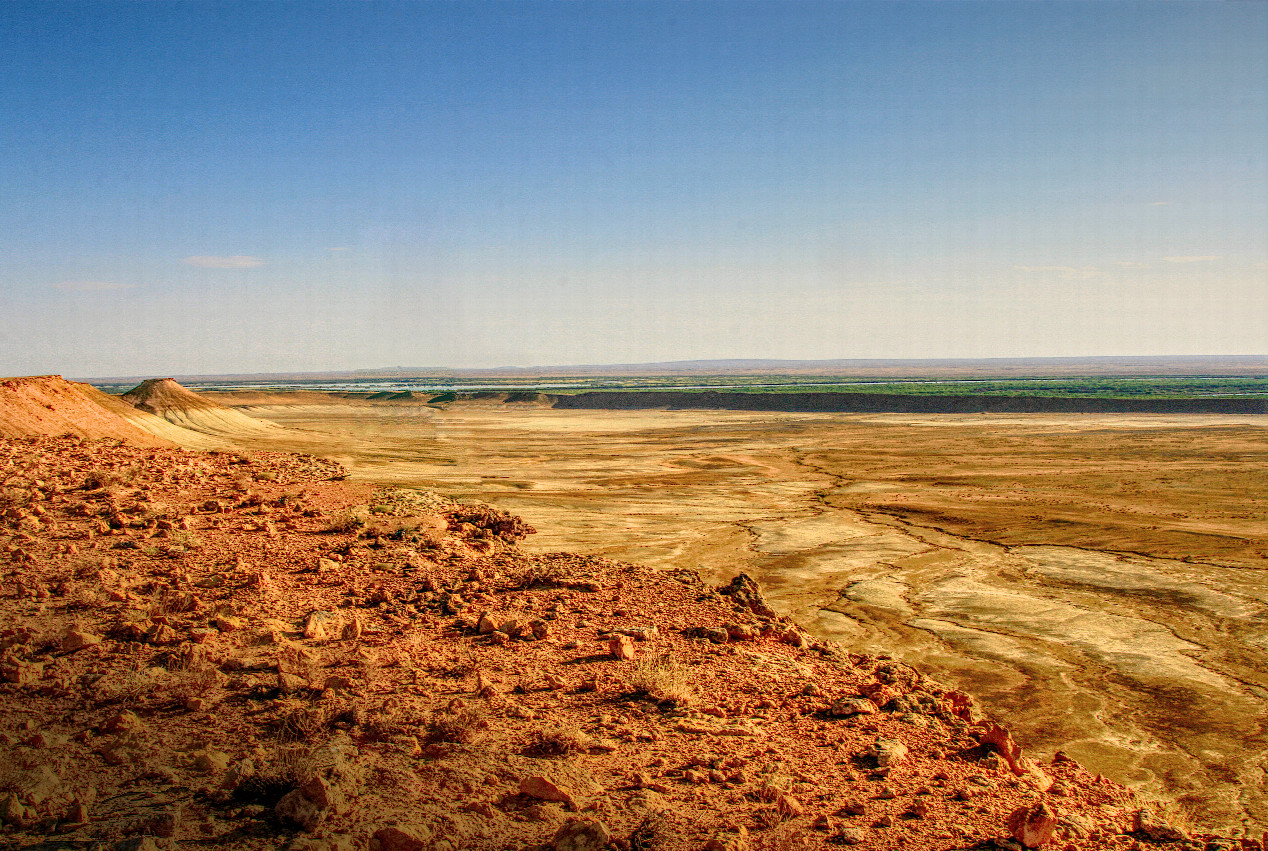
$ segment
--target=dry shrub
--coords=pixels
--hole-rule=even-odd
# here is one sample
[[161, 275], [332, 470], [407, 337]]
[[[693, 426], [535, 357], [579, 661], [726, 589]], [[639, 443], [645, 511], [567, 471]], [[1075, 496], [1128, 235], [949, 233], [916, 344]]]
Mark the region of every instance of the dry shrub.
[[255, 804], [272, 807], [284, 796], [307, 781], [316, 771], [313, 756], [313, 748], [306, 746], [295, 746], [278, 750], [259, 766], [255, 773], [241, 779], [232, 792], [233, 797], [238, 803]]
[[368, 510], [363, 506], [341, 509], [332, 512], [326, 526], [326, 531], [333, 532], [349, 532], [362, 528], [368, 520]]
[[462, 652], [455, 658], [445, 662], [428, 666], [428, 670], [436, 677], [447, 679], [464, 679], [473, 674], [477, 666], [477, 658], [470, 648], [464, 648]]
[[773, 821], [772, 829], [764, 832], [752, 843], [753, 851], [809, 851], [821, 847], [818, 840], [800, 824], [779, 824], [781, 817], [776, 811], [762, 810], [759, 814], [764, 822]]
[[202, 540], [195, 533], [185, 530], [170, 530], [166, 537], [170, 547], [193, 551], [201, 549], [204, 545]]
[[686, 706], [691, 704], [694, 699], [694, 693], [691, 687], [687, 670], [671, 653], [665, 655], [641, 657], [633, 669], [630, 683], [636, 696], [649, 698], [660, 703], [666, 703], [676, 706]]
[[426, 721], [419, 707], [392, 700], [373, 710], [367, 712], [362, 728], [366, 736], [372, 740], [389, 740], [401, 735], [413, 735], [426, 726]]
[[631, 834], [628, 840], [630, 851], [655, 851], [666, 846], [674, 836], [674, 832], [666, 820], [663, 811], [653, 811], [645, 816]]
[[98, 590], [76, 583], [70, 587], [64, 597], [64, 604], [68, 610], [75, 610], [96, 609], [103, 603], [104, 595]]
[[174, 674], [168, 686], [168, 691], [176, 702], [183, 704], [194, 698], [201, 697], [219, 685], [219, 679], [216, 671], [213, 667], [207, 666], [194, 669], [183, 670]]
[[324, 739], [334, 725], [340, 721], [352, 723], [356, 720], [356, 710], [352, 705], [343, 701], [323, 701], [312, 704], [294, 697], [277, 701], [270, 725], [277, 737], [283, 741], [315, 741]]
[[135, 703], [151, 693], [157, 684], [148, 665], [149, 650], [140, 645], [135, 645], [129, 656], [88, 686], [97, 699], [104, 703]]
[[117, 486], [122, 483], [122, 479], [119, 475], [112, 471], [102, 470], [94, 470], [87, 475], [82, 485], [83, 490], [92, 490], [105, 489]]
[[473, 709], [462, 708], [454, 711], [443, 711], [434, 713], [427, 724], [427, 740], [431, 742], [443, 742], [465, 744], [472, 743], [489, 724], [482, 713]]
[[578, 728], [572, 725], [559, 725], [531, 731], [523, 752], [525, 756], [549, 757], [567, 756], [585, 750], [590, 744], [589, 737]]

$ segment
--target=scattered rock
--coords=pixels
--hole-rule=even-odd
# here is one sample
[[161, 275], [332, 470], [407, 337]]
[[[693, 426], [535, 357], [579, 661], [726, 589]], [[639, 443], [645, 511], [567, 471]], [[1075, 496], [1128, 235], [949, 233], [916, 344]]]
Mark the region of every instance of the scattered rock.
[[102, 643], [102, 637], [85, 630], [78, 626], [72, 625], [67, 630], [63, 637], [61, 645], [64, 652], [73, 653], [84, 648]]
[[720, 832], [711, 838], [704, 846], [704, 851], [747, 851], [750, 847], [747, 829], [743, 826], [733, 829]]
[[1133, 831], [1146, 839], [1158, 842], [1177, 842], [1188, 841], [1190, 837], [1186, 832], [1174, 826], [1168, 824], [1156, 815], [1145, 809], [1140, 809], [1133, 814]]
[[718, 593], [731, 598], [736, 605], [745, 608], [762, 617], [773, 618], [778, 617], [761, 592], [759, 586], [751, 577], [744, 573], [739, 573], [729, 584], [718, 589]]
[[128, 710], [123, 710], [110, 717], [103, 726], [104, 731], [110, 733], [125, 733], [137, 731], [143, 727], [143, 722], [136, 714]]
[[[291, 462], [279, 454], [148, 453], [60, 439], [68, 449], [73, 480], [33, 472], [39, 454], [0, 440], [0, 511], [30, 511], [42, 525], [27, 535], [0, 519], [0, 666], [6, 711], [0, 733], [0, 839], [24, 847], [81, 844], [105, 851], [121, 836], [133, 847], [177, 847], [168, 837], [233, 849], [286, 845], [294, 851], [345, 851], [533, 847], [543, 851], [634, 851], [673, 846], [738, 850], [749, 842], [739, 823], [763, 830], [758, 847], [861, 844], [875, 848], [1074, 847], [1095, 851], [1176, 840], [1186, 835], [1145, 812], [1128, 838], [1116, 821], [1137, 807], [1130, 793], [1059, 756], [1041, 773], [1001, 726], [981, 723], [967, 696], [945, 690], [889, 658], [856, 654], [815, 642], [774, 612], [746, 576], [719, 591], [602, 557], [524, 553], [489, 537], [494, 527], [464, 520], [453, 531], [377, 505], [360, 527], [335, 528], [331, 510], [350, 503], [344, 486], [318, 485], [298, 495], [268, 478]], [[1065, 814], [1045, 846], [1040, 805], [1013, 810], [1046, 789]], [[198, 540], [180, 533], [182, 515], [211, 498], [219, 508], [200, 517]], [[538, 748], [527, 737], [550, 727], [558, 745]], [[106, 485], [89, 494], [80, 484], [95, 469]], [[1210, 851], [1247, 845], [1201, 836]], [[281, 541], [241, 534], [271, 528]]]
[[217, 774], [224, 771], [228, 768], [229, 758], [227, 754], [216, 750], [209, 749], [195, 755], [193, 765], [196, 770], [206, 774]]
[[550, 842], [551, 851], [604, 851], [611, 840], [611, 832], [604, 822], [592, 819], [568, 819], [556, 832]]
[[843, 697], [833, 702], [829, 710], [830, 715], [837, 717], [849, 717], [857, 715], [875, 714], [879, 711], [876, 705], [869, 699], [858, 697]]
[[0, 659], [0, 673], [6, 681], [21, 686], [35, 685], [42, 677], [44, 672], [44, 663], [24, 660], [13, 655]]
[[786, 818], [795, 818], [805, 813], [805, 806], [797, 799], [791, 795], [782, 792], [777, 798], [775, 803], [777, 811]]
[[147, 643], [158, 646], [165, 646], [174, 644], [179, 641], [179, 637], [175, 630], [169, 625], [162, 623], [156, 623], [145, 634], [144, 639]]
[[1027, 848], [1039, 848], [1049, 843], [1052, 838], [1059, 819], [1056, 814], [1044, 801], [1015, 809], [1007, 818], [1006, 824], [1014, 839]]
[[381, 828], [374, 833], [370, 846], [371, 851], [432, 851], [434, 835], [432, 831], [426, 828], [418, 826], [390, 826]]
[[868, 835], [866, 831], [862, 829], [854, 827], [844, 827], [838, 832], [834, 838], [838, 842], [845, 845], [854, 845], [861, 844], [866, 841]]
[[15, 827], [22, 827], [29, 821], [33, 820], [34, 815], [18, 798], [15, 794], [9, 794], [0, 801], [0, 821]]
[[294, 789], [286, 794], [279, 800], [274, 809], [276, 817], [283, 823], [297, 826], [304, 830], [309, 831], [315, 830], [321, 820], [323, 813], [320, 806], [308, 798], [302, 790]]
[[300, 789], [306, 797], [320, 808], [330, 810], [338, 814], [345, 812], [347, 808], [346, 801], [332, 782], [326, 778], [319, 775], [315, 775], [307, 779], [301, 786]]
[[325, 641], [330, 639], [336, 630], [340, 618], [337, 612], [316, 610], [311, 613], [306, 620], [304, 628], [304, 638], [316, 641]]
[[159, 839], [153, 836], [135, 836], [113, 843], [110, 847], [111, 851], [167, 851], [173, 847], [172, 841]]
[[635, 656], [635, 648], [634, 643], [630, 637], [625, 635], [618, 635], [611, 638], [608, 643], [608, 649], [611, 656], [616, 659], [625, 661], [632, 660]]
[[563, 803], [573, 809], [578, 809], [577, 802], [571, 790], [564, 786], [558, 785], [553, 780], [542, 775], [530, 775], [521, 779], [519, 786], [520, 793], [540, 800]]
[[868, 756], [875, 760], [878, 767], [885, 768], [897, 765], [906, 760], [909, 750], [907, 746], [901, 742], [893, 739], [878, 738], [868, 752]]
[[993, 746], [1014, 774], [1021, 775], [1025, 773], [1025, 768], [1020, 765], [1021, 749], [1013, 739], [1010, 732], [999, 724], [989, 723], [977, 738], [981, 744]]

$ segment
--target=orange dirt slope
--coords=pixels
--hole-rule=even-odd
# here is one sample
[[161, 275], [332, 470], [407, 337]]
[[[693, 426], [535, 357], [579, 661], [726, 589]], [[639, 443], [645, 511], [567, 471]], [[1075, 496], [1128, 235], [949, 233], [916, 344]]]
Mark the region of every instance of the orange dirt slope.
[[144, 430], [125, 415], [132, 410], [116, 399], [86, 384], [67, 381], [59, 375], [7, 378], [0, 382], [0, 437], [24, 437], [40, 435], [69, 434], [92, 438], [120, 438], [138, 446], [171, 447], [173, 443]]

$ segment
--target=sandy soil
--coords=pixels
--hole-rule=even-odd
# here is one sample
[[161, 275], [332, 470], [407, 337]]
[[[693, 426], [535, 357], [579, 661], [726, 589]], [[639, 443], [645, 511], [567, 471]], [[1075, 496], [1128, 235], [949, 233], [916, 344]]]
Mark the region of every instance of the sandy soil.
[[1020, 740], [1044, 755], [1062, 749], [1093, 769], [1150, 793], [1178, 797], [1207, 823], [1234, 829], [1268, 824], [1265, 784], [1268, 709], [1268, 501], [1268, 423], [1261, 417], [1133, 415], [916, 416], [678, 411], [565, 411], [494, 404], [469, 404], [441, 411], [421, 406], [257, 406], [242, 410], [288, 427], [283, 447], [328, 455], [349, 466], [355, 479], [423, 486], [462, 498], [480, 498], [522, 515], [540, 531], [524, 545], [532, 551], [577, 550], [658, 566], [697, 568], [716, 581], [746, 570], [760, 580], [781, 612], [860, 651], [890, 653], [974, 694], [1016, 727]]

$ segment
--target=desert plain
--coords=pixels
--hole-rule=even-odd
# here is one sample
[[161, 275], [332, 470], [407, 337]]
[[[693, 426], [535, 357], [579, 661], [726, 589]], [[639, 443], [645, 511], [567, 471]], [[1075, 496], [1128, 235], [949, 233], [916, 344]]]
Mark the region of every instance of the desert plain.
[[1236, 831], [1268, 824], [1268, 620], [1268, 422], [1263, 417], [1202, 415], [889, 415], [657, 410], [615, 411], [557, 410], [545, 404], [476, 400], [447, 405], [345, 403], [333, 397], [211, 393], [211, 397], [283, 429], [234, 437], [241, 446], [313, 453], [344, 463], [354, 480], [423, 488], [464, 500], [482, 500], [524, 517], [538, 531], [521, 545], [530, 552], [577, 551], [656, 567], [696, 569], [716, 583], [746, 571], [760, 582], [775, 607], [823, 638], [839, 640], [854, 651], [892, 656], [977, 697], [1034, 754], [1049, 757], [1060, 749], [1091, 769], [1145, 793], [1178, 800], [1196, 821]]

